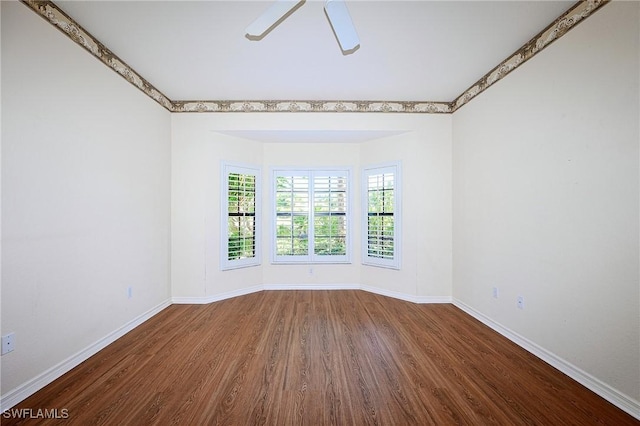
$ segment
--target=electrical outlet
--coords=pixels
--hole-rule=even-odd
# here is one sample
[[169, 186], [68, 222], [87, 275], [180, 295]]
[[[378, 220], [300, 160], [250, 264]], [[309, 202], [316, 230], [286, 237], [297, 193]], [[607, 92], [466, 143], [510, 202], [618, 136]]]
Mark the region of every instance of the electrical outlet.
[[493, 298], [496, 298], [496, 300], [499, 296], [499, 292], [498, 287], [493, 287], [492, 290], [492, 294]]
[[11, 352], [15, 350], [15, 333], [9, 333], [8, 335], [2, 336], [1, 341], [1, 354], [3, 355], [7, 353]]
[[524, 309], [524, 300], [523, 296], [518, 296], [517, 299], [517, 307], [520, 309]]
[[131, 299], [132, 297], [132, 286], [129, 286], [127, 289], [127, 295], [128, 299]]

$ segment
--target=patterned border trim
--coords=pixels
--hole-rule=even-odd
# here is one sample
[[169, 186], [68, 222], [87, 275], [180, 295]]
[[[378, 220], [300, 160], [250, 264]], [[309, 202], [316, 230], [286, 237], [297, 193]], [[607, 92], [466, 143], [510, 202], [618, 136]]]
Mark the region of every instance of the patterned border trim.
[[173, 102], [136, 72], [65, 13], [56, 5], [50, 1], [26, 0], [21, 1], [94, 56], [133, 85], [153, 99], [169, 111], [173, 111]]
[[586, 1], [579, 1], [572, 7], [513, 54], [485, 75], [456, 99], [451, 103], [452, 107], [452, 112], [454, 112], [504, 77], [565, 34], [604, 5], [610, 2], [610, 0], [588, 0]]
[[165, 108], [171, 112], [189, 113], [256, 112], [334, 112], [399, 113], [452, 113], [486, 90], [567, 32], [611, 0], [580, 0], [566, 12], [514, 53], [484, 76], [452, 102], [406, 101], [318, 101], [282, 100], [264, 101], [254, 100], [248, 101], [226, 100], [172, 101], [142, 77], [71, 18], [51, 1], [29, 0], [20, 0], [25, 4], [106, 65]]
[[399, 102], [377, 101], [303, 101], [290, 100], [286, 101], [174, 101], [174, 112], [369, 112], [392, 113], [451, 113], [451, 103], [437, 102]]

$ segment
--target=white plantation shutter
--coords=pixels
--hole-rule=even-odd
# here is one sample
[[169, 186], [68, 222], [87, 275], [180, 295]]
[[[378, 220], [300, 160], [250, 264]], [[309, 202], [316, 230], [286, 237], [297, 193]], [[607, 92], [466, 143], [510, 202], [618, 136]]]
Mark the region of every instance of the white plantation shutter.
[[290, 172], [276, 175], [274, 180], [275, 184], [275, 204], [276, 210], [275, 214], [276, 228], [275, 249], [276, 257], [288, 257], [292, 260], [296, 257], [306, 257], [309, 253], [309, 216], [310, 212], [309, 195], [310, 185], [309, 174], [305, 172], [292, 171]]
[[349, 261], [349, 174], [349, 170], [273, 170], [274, 212], [274, 252], [273, 261], [288, 263], [294, 262], [317, 263], [340, 263]]
[[223, 164], [223, 173], [222, 180], [224, 187], [222, 192], [221, 213], [221, 269], [230, 269], [260, 264], [259, 236], [260, 222], [260, 210], [259, 205], [260, 195], [260, 169], [227, 164]]
[[233, 173], [229, 173], [228, 178], [228, 222], [229, 228], [227, 260], [232, 260], [253, 257], [255, 257], [255, 227], [256, 223], [255, 216], [256, 212], [255, 208], [256, 202], [255, 184], [256, 176], [248, 174]]
[[398, 269], [400, 265], [399, 257], [400, 217], [400, 205], [398, 201], [400, 196], [400, 165], [395, 163], [388, 165], [366, 168], [363, 174], [363, 264], [386, 267]]
[[313, 191], [314, 197], [314, 254], [321, 256], [345, 256], [347, 252], [347, 176], [338, 172], [331, 174], [315, 174], [314, 179]]

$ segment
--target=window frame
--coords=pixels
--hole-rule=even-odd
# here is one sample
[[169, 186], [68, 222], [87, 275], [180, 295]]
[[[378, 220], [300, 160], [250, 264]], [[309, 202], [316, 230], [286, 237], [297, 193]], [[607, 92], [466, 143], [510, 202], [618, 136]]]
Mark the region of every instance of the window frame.
[[[258, 166], [227, 162], [223, 161], [221, 165], [221, 181], [220, 224], [221, 235], [220, 242], [220, 266], [221, 270], [230, 270], [261, 265], [262, 261], [262, 190], [262, 169]], [[229, 259], [229, 218], [231, 217], [229, 213], [229, 175], [235, 174], [255, 176], [254, 225], [254, 256], [237, 259]]]
[[[351, 238], [352, 230], [352, 218], [353, 204], [352, 187], [353, 173], [351, 167], [315, 167], [311, 168], [305, 167], [271, 167], [271, 192], [270, 196], [271, 204], [271, 235], [270, 239], [271, 255], [271, 263], [276, 264], [352, 264], [351, 256], [352, 248]], [[277, 207], [277, 178], [283, 176], [305, 176], [309, 179], [307, 216], [308, 232], [308, 252], [304, 255], [277, 255], [278, 226], [277, 221], [278, 214]], [[316, 216], [314, 198], [316, 191], [315, 178], [322, 177], [346, 177], [346, 195], [345, 222], [346, 226], [345, 241], [345, 255], [315, 254], [315, 220]]]
[[[362, 264], [370, 266], [388, 268], [397, 270], [401, 268], [402, 226], [402, 183], [401, 162], [397, 161], [365, 166], [362, 171], [362, 187], [361, 192], [362, 200], [361, 233], [362, 239], [361, 244], [362, 260]], [[371, 176], [388, 173], [393, 174], [393, 250], [393, 254], [391, 259], [373, 256], [369, 255], [369, 217], [370, 213], [369, 208], [369, 176]]]

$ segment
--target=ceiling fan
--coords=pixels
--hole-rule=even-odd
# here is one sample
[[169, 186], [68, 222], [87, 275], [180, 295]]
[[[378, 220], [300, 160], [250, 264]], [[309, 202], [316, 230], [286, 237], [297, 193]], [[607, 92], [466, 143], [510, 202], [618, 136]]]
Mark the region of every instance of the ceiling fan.
[[[342, 51], [345, 56], [356, 51], [360, 46], [360, 42], [345, 2], [342, 0], [326, 0], [324, 6], [324, 11]], [[305, 0], [277, 0], [246, 28], [246, 37], [251, 40], [260, 40], [289, 16], [305, 3]]]

